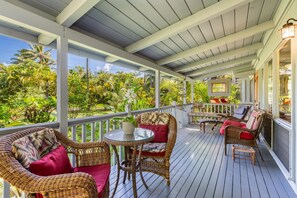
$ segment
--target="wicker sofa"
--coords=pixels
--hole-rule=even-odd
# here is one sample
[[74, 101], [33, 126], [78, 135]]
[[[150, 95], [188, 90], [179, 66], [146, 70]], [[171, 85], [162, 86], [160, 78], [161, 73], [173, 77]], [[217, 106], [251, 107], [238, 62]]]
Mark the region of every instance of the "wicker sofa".
[[[89, 197], [93, 198], [98, 197], [109, 197], [110, 155], [109, 146], [103, 142], [77, 143], [70, 140], [59, 132], [53, 129], [41, 128], [32, 128], [4, 136], [0, 140], [0, 177], [18, 189], [25, 192], [28, 197]], [[43, 149], [43, 154], [41, 156], [49, 156], [55, 149], [51, 151], [43, 148], [50, 146], [53, 138], [57, 142], [60, 148], [64, 149], [66, 157], [68, 158], [67, 154], [75, 154], [76, 166], [71, 173], [42, 176], [31, 173], [28, 168], [25, 168], [23, 164], [28, 162], [28, 159], [20, 162], [19, 158], [20, 156], [15, 154], [15, 143], [27, 138], [32, 140], [32, 137], [36, 138], [32, 144], [27, 142], [28, 146], [25, 147], [35, 146], [43, 140], [43, 146], [38, 147]], [[48, 138], [48, 134], [44, 140], [39, 139], [41, 131], [50, 131], [49, 134], [53, 134], [53, 137]], [[30, 156], [32, 153], [28, 153]]]

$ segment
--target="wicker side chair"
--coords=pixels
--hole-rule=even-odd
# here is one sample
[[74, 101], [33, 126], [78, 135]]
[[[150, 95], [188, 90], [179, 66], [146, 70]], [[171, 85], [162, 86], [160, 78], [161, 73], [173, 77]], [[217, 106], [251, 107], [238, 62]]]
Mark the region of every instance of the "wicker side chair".
[[[166, 143], [165, 150], [165, 154], [163, 155], [151, 155], [151, 153], [147, 152], [142, 152], [142, 171], [145, 171], [154, 173], [159, 175], [165, 178], [169, 187], [170, 183], [170, 157], [174, 147], [176, 141], [177, 133], [177, 125], [176, 120], [172, 115], [168, 114], [167, 115], [169, 116], [168, 129], [168, 139]], [[149, 115], [153, 114], [157, 116], [163, 115], [167, 113], [147, 112], [149, 113], [144, 113], [139, 115], [136, 119], [139, 126], [142, 122], [142, 117], [146, 117]], [[158, 125], [157, 121], [156, 123], [150, 123], [153, 124]]]
[[[32, 173], [29, 170], [25, 169], [15, 157], [12, 151], [12, 143], [21, 138], [44, 129], [39, 127], [40, 128], [32, 128], [1, 137], [0, 140], [0, 177], [19, 190], [25, 192], [26, 194], [35, 193], [43, 194], [42, 195], [47, 198], [54, 197], [71, 197], [98, 198], [98, 193], [96, 183], [92, 176], [86, 173], [80, 172], [49, 176], [39, 176]], [[85, 166], [89, 166], [103, 164], [110, 164], [110, 153], [108, 145], [103, 142], [77, 143], [70, 140], [59, 132], [54, 130], [54, 133], [59, 143], [64, 146], [68, 153], [74, 154], [76, 158], [76, 167]], [[109, 182], [103, 192], [103, 197], [109, 197]]]
[[[260, 156], [262, 160], [263, 160], [262, 156], [257, 144], [257, 140], [261, 131], [262, 130], [265, 119], [266, 113], [264, 110], [256, 109], [258, 110], [253, 110], [250, 117], [248, 121], [249, 122], [251, 123], [251, 127], [247, 125], [245, 129], [245, 127], [237, 126], [230, 125], [225, 128], [224, 138], [225, 148], [225, 156], [227, 152], [227, 144], [236, 144], [253, 147], [257, 148], [259, 151]], [[256, 116], [257, 115], [254, 121], [250, 122], [256, 112]]]

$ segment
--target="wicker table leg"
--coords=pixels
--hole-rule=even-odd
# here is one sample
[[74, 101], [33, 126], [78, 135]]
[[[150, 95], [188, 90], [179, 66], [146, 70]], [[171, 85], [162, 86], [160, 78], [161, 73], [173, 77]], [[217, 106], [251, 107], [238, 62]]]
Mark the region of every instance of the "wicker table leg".
[[117, 166], [117, 178], [114, 190], [112, 196], [112, 198], [115, 196], [115, 193], [117, 189], [119, 181], [120, 173], [120, 162], [118, 153], [115, 145], [112, 145], [112, 147], [116, 156]]
[[137, 198], [137, 194], [136, 179], [136, 158], [137, 146], [135, 145], [133, 150], [132, 159], [131, 168], [132, 178], [132, 182], [133, 190], [134, 198]]

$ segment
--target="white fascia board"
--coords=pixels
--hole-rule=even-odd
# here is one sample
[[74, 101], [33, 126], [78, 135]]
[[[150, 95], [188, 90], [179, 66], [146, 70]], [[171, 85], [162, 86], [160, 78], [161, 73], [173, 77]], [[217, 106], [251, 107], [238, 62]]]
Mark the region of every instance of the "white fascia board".
[[0, 35], [4, 35], [9, 37], [16, 38], [21, 40], [26, 41], [33, 43], [38, 43], [38, 40], [37, 36], [32, 35], [27, 33], [21, 32], [11, 28], [5, 27], [0, 25]]
[[230, 67], [237, 64], [241, 64], [244, 63], [249, 62], [257, 58], [256, 54], [239, 59], [237, 59], [223, 63], [222, 63], [215, 65], [205, 67], [200, 69], [185, 73], [186, 76], [193, 76], [201, 74], [205, 72], [208, 72], [215, 69], [219, 69], [222, 68], [222, 69], [226, 67]]
[[[66, 7], [56, 18], [57, 23], [62, 25], [66, 27], [69, 27], [74, 23], [86, 13], [100, 1], [101, 0], [72, 0]], [[49, 44], [55, 40], [55, 38], [47, 35], [45, 34], [40, 34], [38, 38], [38, 42], [44, 45], [48, 45]]]
[[37, 14], [31, 12], [22, 8], [5, 1], [0, 1], [0, 20], [32, 30], [40, 33], [47, 34], [50, 36], [57, 38], [57, 35], [62, 35], [64, 27], [49, 19], [42, 17]]
[[132, 53], [139, 51], [152, 45], [168, 38], [179, 33], [205, 22], [218, 16], [228, 12], [238, 7], [253, 1], [254, 0], [223, 0], [208, 7], [192, 15], [185, 18], [180, 21], [173, 24], [157, 32], [138, 41], [126, 47], [125, 50]]
[[252, 36], [259, 33], [264, 32], [273, 28], [274, 28], [274, 24], [273, 21], [268, 21], [263, 23], [244, 30], [229, 35], [202, 45], [193, 48], [164, 58], [157, 61], [157, 64], [162, 65], [176, 61], [196, 54], [197, 54], [198, 51], [200, 53], [217, 47], [223, 45], [245, 38]]
[[233, 50], [219, 55], [215, 55], [215, 56], [198, 61], [185, 65], [176, 68], [173, 70], [177, 72], [201, 66], [205, 64], [208, 64], [215, 61], [222, 60], [222, 59], [232, 57], [257, 50], [264, 47], [264, 45], [260, 42], [252, 45], [251, 45], [238, 49]]
[[[154, 70], [159, 70], [171, 76], [174, 76], [180, 78], [185, 78], [185, 76], [179, 73], [175, 72], [170, 69], [161, 66], [153, 62], [137, 56], [111, 45], [104, 42], [78, 32], [69, 28], [63, 27], [63, 26], [29, 11], [14, 5], [5, 1], [0, 1], [0, 20], [1, 20], [38, 32], [50, 35], [57, 38], [57, 35], [61, 35], [66, 34], [70, 42], [76, 45], [107, 55], [113, 56], [124, 61], [137, 65], [141, 66], [148, 67]], [[191, 78], [187, 77], [188, 82], [193, 80]]]

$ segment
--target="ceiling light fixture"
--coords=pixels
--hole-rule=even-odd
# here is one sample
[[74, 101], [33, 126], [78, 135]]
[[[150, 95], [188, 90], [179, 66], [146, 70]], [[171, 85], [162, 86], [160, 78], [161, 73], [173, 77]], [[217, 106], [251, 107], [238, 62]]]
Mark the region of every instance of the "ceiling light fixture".
[[295, 26], [293, 22], [289, 22], [292, 21], [296, 22], [297, 20], [293, 18], [289, 18], [291, 19], [288, 19], [286, 24], [282, 26], [284, 27], [281, 29], [282, 39], [285, 39], [294, 38], [295, 34]]

